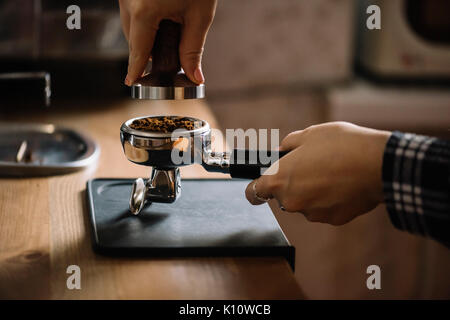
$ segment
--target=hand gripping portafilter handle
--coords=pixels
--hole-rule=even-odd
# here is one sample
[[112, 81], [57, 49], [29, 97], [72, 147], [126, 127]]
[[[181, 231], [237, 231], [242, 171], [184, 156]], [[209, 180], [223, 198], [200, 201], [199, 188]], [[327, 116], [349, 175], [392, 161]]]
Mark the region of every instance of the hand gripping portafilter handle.
[[252, 150], [238, 149], [234, 149], [231, 155], [231, 162], [229, 168], [229, 173], [232, 178], [253, 179], [259, 178], [261, 175], [261, 169], [270, 167], [273, 162], [267, 163], [266, 159], [262, 159], [260, 155], [264, 155], [271, 159], [278, 159], [282, 157], [288, 153], [287, 151], [274, 151], [276, 150], [268, 151]]
[[181, 25], [170, 20], [162, 20], [160, 23], [159, 28], [156, 34], [152, 52], [152, 68], [151, 73], [154, 77], [158, 77], [162, 82], [166, 81], [171, 82], [176, 74], [181, 71], [181, 66], [179, 56], [179, 45], [181, 37]]

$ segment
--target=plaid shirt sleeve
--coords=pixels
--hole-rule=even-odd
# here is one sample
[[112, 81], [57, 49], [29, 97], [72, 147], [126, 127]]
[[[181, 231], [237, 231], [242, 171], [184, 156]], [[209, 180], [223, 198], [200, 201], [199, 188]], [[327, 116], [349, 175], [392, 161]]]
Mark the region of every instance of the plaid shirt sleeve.
[[411, 134], [396, 132], [392, 133], [386, 145], [383, 160], [383, 184], [386, 206], [393, 225], [399, 229], [433, 238], [450, 248], [450, 141], [446, 141], [435, 138]]

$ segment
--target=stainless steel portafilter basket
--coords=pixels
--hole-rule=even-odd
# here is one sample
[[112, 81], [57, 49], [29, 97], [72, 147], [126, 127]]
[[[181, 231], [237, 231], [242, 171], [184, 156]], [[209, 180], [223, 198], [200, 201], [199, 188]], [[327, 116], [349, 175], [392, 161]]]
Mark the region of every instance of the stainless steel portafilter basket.
[[[170, 116], [152, 116], [131, 119], [122, 124], [120, 131], [121, 141], [125, 155], [131, 162], [141, 165], [150, 166], [152, 169], [150, 177], [146, 182], [141, 178], [137, 179], [133, 185], [130, 201], [130, 211], [135, 214], [139, 213], [144, 207], [152, 202], [161, 202], [170, 203], [175, 201], [181, 192], [181, 183], [179, 167], [196, 163], [200, 164], [208, 171], [229, 174], [234, 178], [254, 179], [260, 176], [262, 171], [274, 162], [262, 161], [260, 155], [265, 154], [265, 158], [276, 159], [284, 154], [277, 151], [245, 150], [235, 149], [230, 152], [215, 152], [211, 150], [211, 130], [209, 125], [206, 121], [190, 117]], [[132, 123], [137, 120], [148, 119], [154, 119], [161, 120], [162, 118], [175, 120], [184, 119], [194, 124], [194, 130], [180, 129], [167, 133], [132, 129]]]

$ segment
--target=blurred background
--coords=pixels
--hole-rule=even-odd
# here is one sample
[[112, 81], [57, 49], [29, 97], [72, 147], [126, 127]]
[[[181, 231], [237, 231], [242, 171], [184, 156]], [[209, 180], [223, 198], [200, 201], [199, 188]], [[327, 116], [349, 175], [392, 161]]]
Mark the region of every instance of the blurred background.
[[[203, 64], [207, 88], [207, 102], [222, 128], [280, 128], [280, 138], [292, 131], [327, 121], [343, 120], [375, 128], [428, 134], [446, 138], [450, 138], [450, 2], [445, 0], [387, 0], [369, 1], [347, 0], [225, 0], [219, 0], [215, 19], [208, 36]], [[117, 1], [99, 1], [1, 0], [0, 8], [0, 119], [9, 119], [11, 112], [64, 112], [60, 108], [77, 108], [78, 113], [90, 108], [88, 101], [127, 99], [130, 91], [123, 84], [127, 65], [128, 47], [122, 34]], [[296, 277], [307, 296], [313, 298], [450, 298], [450, 251], [436, 242], [396, 231], [391, 224], [384, 207], [380, 207], [340, 228], [308, 222], [299, 214], [275, 213], [287, 236], [297, 250]], [[65, 29], [66, 9], [72, 3], [82, 8], [82, 29], [75, 32]], [[366, 287], [366, 267], [372, 264], [380, 265], [382, 272], [382, 290], [369, 291]], [[381, 30], [369, 30], [366, 26], [367, 8], [371, 3], [381, 7]]]

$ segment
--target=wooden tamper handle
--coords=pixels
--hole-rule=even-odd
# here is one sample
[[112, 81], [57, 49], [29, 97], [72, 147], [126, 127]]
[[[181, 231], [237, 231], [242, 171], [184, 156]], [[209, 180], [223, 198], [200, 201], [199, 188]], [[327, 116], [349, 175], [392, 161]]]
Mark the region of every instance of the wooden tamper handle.
[[181, 25], [170, 20], [162, 20], [160, 23], [159, 28], [156, 34], [152, 51], [152, 67], [151, 74], [156, 77], [165, 82], [168, 81], [172, 81], [176, 74], [181, 71], [181, 66], [179, 56], [179, 45], [181, 37]]

